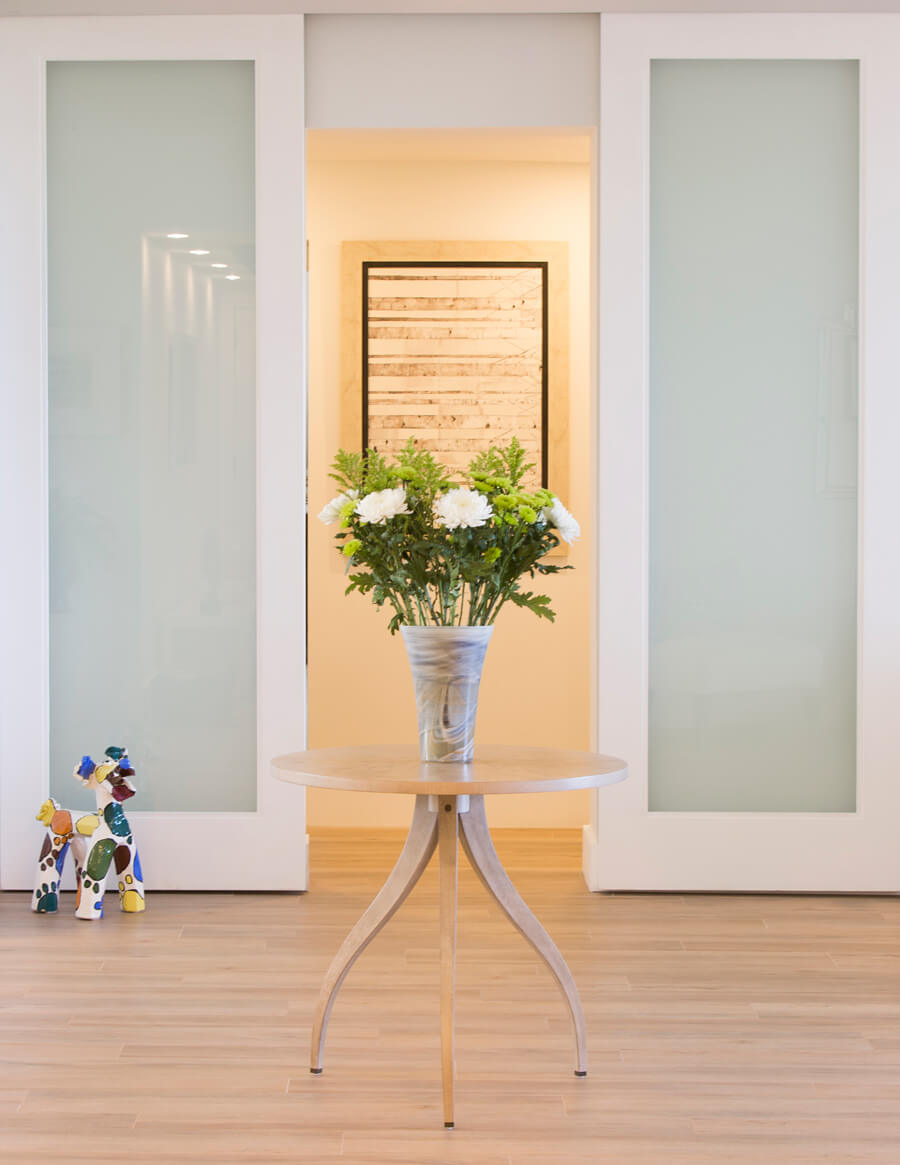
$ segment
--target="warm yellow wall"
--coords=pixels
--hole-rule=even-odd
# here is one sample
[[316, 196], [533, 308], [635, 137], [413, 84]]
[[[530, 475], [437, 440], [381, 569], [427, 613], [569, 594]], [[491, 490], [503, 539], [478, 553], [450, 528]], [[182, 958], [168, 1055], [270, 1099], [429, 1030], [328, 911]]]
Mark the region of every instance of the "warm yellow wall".
[[[588, 165], [539, 162], [310, 161], [308, 169], [308, 235], [310, 240], [309, 561], [309, 747], [418, 740], [412, 686], [402, 639], [386, 632], [387, 615], [357, 594], [344, 598], [343, 560], [334, 549], [333, 532], [314, 517], [335, 492], [327, 478], [328, 466], [340, 441], [340, 244], [346, 240], [440, 239], [568, 241], [570, 253], [570, 409], [571, 429], [569, 509], [589, 528], [589, 462], [590, 320], [589, 314], [590, 174]], [[585, 539], [572, 548], [569, 560], [576, 569], [538, 583], [552, 597], [558, 620], [553, 625], [507, 605], [499, 618], [486, 661], [481, 688], [476, 742], [589, 747], [589, 547]], [[309, 790], [307, 819], [312, 826], [408, 825], [411, 798]], [[579, 826], [589, 819], [588, 793], [498, 797], [488, 806], [492, 823], [501, 826]]]

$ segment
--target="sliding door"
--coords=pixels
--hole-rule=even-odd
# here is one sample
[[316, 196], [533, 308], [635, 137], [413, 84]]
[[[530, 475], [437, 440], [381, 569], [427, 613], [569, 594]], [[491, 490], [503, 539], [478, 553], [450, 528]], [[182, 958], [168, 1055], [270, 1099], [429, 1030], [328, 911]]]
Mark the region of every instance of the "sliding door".
[[586, 875], [593, 888], [748, 890], [900, 890], [900, 860], [893, 833], [900, 805], [897, 769], [900, 558], [895, 532], [900, 467], [892, 446], [900, 424], [897, 265], [900, 258], [900, 178], [896, 166], [899, 22], [894, 17], [609, 17], [604, 24], [602, 68], [599, 607], [597, 744], [630, 760], [628, 785], [596, 795], [593, 825], [586, 832]]
[[109, 744], [128, 746], [138, 792], [128, 806], [150, 888], [305, 888], [306, 862], [302, 792], [275, 784], [267, 767], [271, 756], [304, 743], [303, 512], [303, 333], [302, 20], [162, 19], [11, 22], [2, 70], [4, 155], [17, 163], [5, 176], [8, 222], [17, 224], [1, 278], [7, 291], [2, 351], [10, 409], [2, 431], [4, 469], [18, 504], [4, 513], [9, 557], [4, 608], [8, 628], [4, 683], [3, 885], [27, 885], [39, 833], [26, 826], [47, 794], [69, 807], [90, 807], [94, 798], [70, 778], [83, 753], [98, 757]]

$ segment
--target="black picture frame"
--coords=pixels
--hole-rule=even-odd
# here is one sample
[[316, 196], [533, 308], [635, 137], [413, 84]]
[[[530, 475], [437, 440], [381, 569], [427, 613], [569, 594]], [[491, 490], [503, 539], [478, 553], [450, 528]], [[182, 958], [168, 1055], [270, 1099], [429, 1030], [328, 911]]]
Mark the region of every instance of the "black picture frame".
[[361, 309], [362, 331], [361, 407], [362, 417], [361, 447], [364, 452], [369, 446], [369, 273], [371, 269], [404, 268], [440, 269], [445, 268], [478, 268], [541, 269], [541, 354], [540, 481], [543, 488], [549, 487], [549, 345], [550, 323], [549, 298], [549, 262], [545, 260], [393, 260], [364, 260], [361, 265]]

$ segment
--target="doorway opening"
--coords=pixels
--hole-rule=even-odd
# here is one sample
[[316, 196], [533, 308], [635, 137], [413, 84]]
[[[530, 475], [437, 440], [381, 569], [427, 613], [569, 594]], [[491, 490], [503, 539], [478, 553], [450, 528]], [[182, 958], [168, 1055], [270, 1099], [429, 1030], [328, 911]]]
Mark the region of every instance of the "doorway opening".
[[[314, 518], [336, 492], [327, 475], [337, 447], [361, 441], [359, 389], [347, 374], [348, 326], [356, 328], [361, 284], [347, 264], [347, 243], [408, 243], [460, 261], [459, 244], [471, 244], [471, 260], [481, 262], [553, 243], [557, 297], [549, 300], [547, 431], [551, 460], [550, 485], [588, 532], [593, 523], [590, 454], [593, 331], [592, 228], [592, 130], [556, 128], [533, 129], [425, 130], [308, 130], [307, 135], [307, 235], [309, 242], [309, 431], [308, 636], [309, 748], [417, 740], [411, 677], [401, 638], [387, 635], [388, 615], [357, 594], [345, 597], [344, 560], [335, 548], [333, 532]], [[482, 682], [478, 718], [479, 742], [591, 747], [590, 548], [586, 539], [568, 548], [567, 563], [576, 569], [540, 580], [558, 614], [554, 626], [522, 610], [505, 608], [492, 640]], [[312, 826], [407, 827], [411, 808], [404, 798], [310, 790], [307, 819]], [[492, 819], [495, 825], [575, 828], [590, 818], [588, 792], [503, 798]], [[563, 480], [553, 480], [552, 458], [564, 469]], [[459, 337], [433, 334], [436, 346]], [[563, 329], [560, 343], [553, 343], [554, 327]]]

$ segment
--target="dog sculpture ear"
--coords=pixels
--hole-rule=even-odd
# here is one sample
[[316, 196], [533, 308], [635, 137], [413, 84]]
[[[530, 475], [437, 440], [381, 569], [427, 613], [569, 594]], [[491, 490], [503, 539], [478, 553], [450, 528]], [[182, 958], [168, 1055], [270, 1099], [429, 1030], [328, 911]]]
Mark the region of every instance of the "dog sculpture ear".
[[91, 777], [97, 767], [89, 755], [85, 755], [73, 773], [73, 777], [82, 781], [83, 785], [88, 785]]

